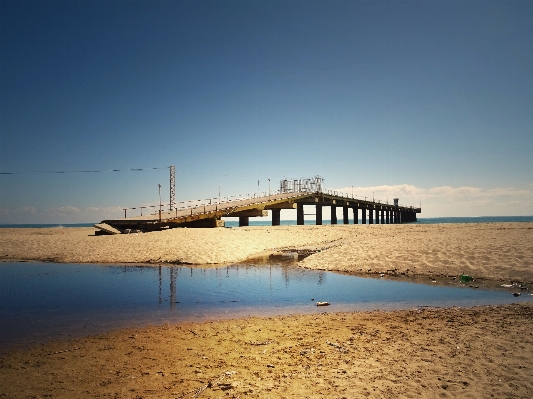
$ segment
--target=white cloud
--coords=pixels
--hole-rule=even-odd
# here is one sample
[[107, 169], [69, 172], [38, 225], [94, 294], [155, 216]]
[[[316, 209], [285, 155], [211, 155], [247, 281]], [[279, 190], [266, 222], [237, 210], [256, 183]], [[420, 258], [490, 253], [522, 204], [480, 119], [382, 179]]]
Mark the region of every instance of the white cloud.
[[62, 215], [75, 214], [80, 213], [80, 209], [76, 207], [72, 206], [66, 206], [62, 207], [54, 208], [50, 209], [50, 212], [55, 213], [64, 214]]
[[[422, 217], [455, 216], [494, 216], [517, 215], [533, 215], [533, 184], [525, 188], [503, 187], [485, 188], [465, 186], [459, 187], [443, 186], [427, 188], [422, 188], [411, 185], [404, 184], [391, 186], [353, 187], [353, 192], [354, 197], [361, 199], [365, 197], [391, 203], [393, 198], [400, 198], [400, 204], [407, 205], [422, 206]], [[333, 190], [352, 196], [352, 187], [345, 187]]]

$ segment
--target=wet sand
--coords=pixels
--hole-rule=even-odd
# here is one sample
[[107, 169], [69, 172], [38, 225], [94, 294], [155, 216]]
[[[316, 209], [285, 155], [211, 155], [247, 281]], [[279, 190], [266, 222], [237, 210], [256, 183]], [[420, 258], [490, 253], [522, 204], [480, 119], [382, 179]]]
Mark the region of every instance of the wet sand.
[[[533, 304], [484, 307], [303, 315], [247, 318], [122, 330], [75, 340], [48, 343], [0, 356], [0, 397], [105, 398], [123, 397], [128, 398], [286, 398], [418, 397], [527, 398], [533, 390]], [[53, 260], [62, 262], [141, 263], [212, 263], [233, 262], [263, 254], [305, 248], [316, 252], [299, 263], [303, 267], [358, 273], [390, 272], [398, 274], [426, 276], [467, 274], [494, 280], [533, 281], [533, 227], [529, 222], [463, 225], [307, 226], [203, 230], [183, 229], [134, 235], [92, 236], [94, 229], [0, 229], [0, 254], [3, 259]]]
[[388, 312], [348, 313], [252, 318], [123, 330], [77, 340], [51, 343], [0, 358], [0, 396], [22, 398], [116, 398], [304, 398], [348, 398], [361, 397], [384, 398], [410, 397], [527, 398], [533, 391], [533, 305], [509, 305], [497, 307], [427, 309]]

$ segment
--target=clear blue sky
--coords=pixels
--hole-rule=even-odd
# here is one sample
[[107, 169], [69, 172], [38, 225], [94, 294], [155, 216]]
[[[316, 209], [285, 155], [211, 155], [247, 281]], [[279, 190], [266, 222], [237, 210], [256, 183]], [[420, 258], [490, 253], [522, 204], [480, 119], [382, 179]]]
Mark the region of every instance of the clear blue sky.
[[423, 216], [533, 215], [533, 1], [62, 1], [0, 1], [0, 172], [18, 172], [12, 175], [0, 175], [0, 223], [49, 222], [92, 222], [121, 215], [119, 208], [158, 203], [158, 182], [164, 198], [168, 198], [168, 170], [54, 174], [41, 172], [147, 168], [177, 166], [177, 200], [217, 197], [219, 185], [223, 196], [257, 191], [257, 180], [265, 191], [269, 177], [277, 189], [279, 179], [324, 176], [327, 188], [349, 191], [353, 185], [359, 195], [376, 192], [376, 198], [399, 196], [407, 205], [422, 202]]

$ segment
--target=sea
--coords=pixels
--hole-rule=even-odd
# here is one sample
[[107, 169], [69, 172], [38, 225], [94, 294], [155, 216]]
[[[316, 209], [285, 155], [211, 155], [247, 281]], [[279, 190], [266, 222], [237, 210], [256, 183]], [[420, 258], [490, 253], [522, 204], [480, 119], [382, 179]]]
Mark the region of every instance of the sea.
[[[453, 223], [457, 224], [474, 223], [494, 223], [517, 222], [533, 222], [533, 216], [481, 216], [479, 217], [451, 217], [429, 218], [418, 218], [417, 222], [413, 222], [409, 224], [432, 224]], [[85, 227], [91, 227], [98, 222], [91, 223], [57, 224], [0, 224], [0, 228], [62, 228]], [[260, 220], [260, 218], [250, 218], [249, 226], [271, 226], [271, 220]], [[229, 228], [239, 226], [238, 220], [226, 220], [225, 226]], [[297, 225], [296, 220], [281, 220], [281, 226]], [[315, 225], [315, 219], [304, 220], [304, 225]], [[331, 220], [323, 220], [323, 225], [331, 224]], [[338, 224], [342, 224], [342, 220], [338, 220]], [[350, 224], [353, 223], [353, 219], [350, 219]], [[358, 223], [361, 224], [360, 218]]]

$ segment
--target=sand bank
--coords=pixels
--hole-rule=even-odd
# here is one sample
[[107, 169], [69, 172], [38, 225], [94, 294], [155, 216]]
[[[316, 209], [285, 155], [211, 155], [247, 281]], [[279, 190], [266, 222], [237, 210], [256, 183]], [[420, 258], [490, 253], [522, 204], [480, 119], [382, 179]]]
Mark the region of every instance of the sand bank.
[[0, 396], [10, 397], [99, 398], [121, 397], [128, 398], [343, 398], [365, 397], [382, 398], [415, 397], [527, 398], [533, 391], [533, 304], [465, 309], [424, 309], [407, 311], [327, 314], [240, 319], [124, 330], [77, 340], [45, 344], [26, 351], [16, 352], [0, 359]]
[[304, 259], [299, 265], [307, 268], [356, 273], [385, 273], [390, 270], [398, 273], [431, 275], [454, 275], [467, 274], [480, 278], [533, 282], [533, 223], [485, 223], [481, 224], [389, 225], [346, 225], [255, 227], [224, 229], [179, 229], [139, 234], [107, 236], [94, 236], [94, 228], [8, 229], [0, 229], [0, 259], [47, 260], [57, 262], [84, 263], [157, 263], [217, 264], [238, 262], [254, 256], [272, 253], [285, 249], [307, 248], [320, 251]]

